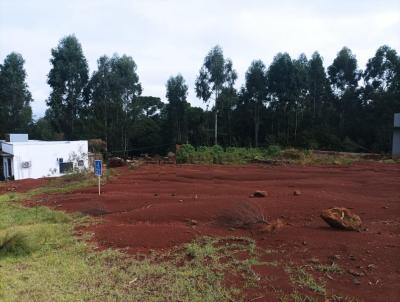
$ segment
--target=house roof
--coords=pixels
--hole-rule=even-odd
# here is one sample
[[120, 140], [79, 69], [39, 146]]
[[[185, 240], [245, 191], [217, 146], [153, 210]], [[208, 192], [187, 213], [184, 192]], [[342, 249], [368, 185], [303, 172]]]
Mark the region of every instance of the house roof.
[[51, 141], [33, 140], [27, 140], [29, 141], [21, 142], [2, 142], [0, 143], [11, 145], [46, 145], [63, 144], [68, 144], [74, 142], [83, 142], [86, 140], [74, 141]]

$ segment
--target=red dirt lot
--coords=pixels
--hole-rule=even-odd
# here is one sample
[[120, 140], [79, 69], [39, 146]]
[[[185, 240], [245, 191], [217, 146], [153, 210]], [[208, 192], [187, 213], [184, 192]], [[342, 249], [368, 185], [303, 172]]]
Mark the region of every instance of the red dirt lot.
[[0, 194], [15, 192], [22, 193], [40, 187], [42, 187], [48, 184], [51, 178], [43, 178], [39, 179], [29, 179], [14, 181], [8, 181], [0, 182]]
[[[244, 236], [253, 238], [261, 250], [265, 251], [264, 261], [274, 261], [299, 266], [317, 262], [326, 265], [333, 261], [344, 270], [341, 274], [320, 274], [325, 281], [327, 290], [345, 296], [357, 298], [353, 301], [400, 301], [400, 164], [361, 163], [348, 166], [208, 166], [186, 165], [145, 165], [135, 170], [119, 169], [119, 174], [103, 187], [101, 197], [97, 193], [97, 188], [90, 188], [67, 194], [50, 196], [46, 205], [68, 211], [77, 211], [102, 218], [101, 223], [86, 228], [94, 234], [94, 239], [101, 248], [109, 247], [126, 249], [130, 253], [145, 252], [151, 249], [164, 250], [189, 241], [200, 236]], [[261, 277], [257, 287], [248, 292], [249, 300], [262, 301], [277, 301], [273, 289], [287, 287], [288, 278], [284, 279], [284, 266], [278, 267], [258, 265], [253, 268]], [[363, 232], [340, 231], [330, 228], [319, 216], [322, 210], [335, 206], [348, 208], [360, 216], [363, 222]], [[256, 209], [263, 213], [267, 221], [281, 220], [283, 226], [272, 232], [259, 229], [243, 229], [233, 224], [228, 218], [245, 209]], [[249, 198], [256, 189], [269, 192], [265, 198]]]

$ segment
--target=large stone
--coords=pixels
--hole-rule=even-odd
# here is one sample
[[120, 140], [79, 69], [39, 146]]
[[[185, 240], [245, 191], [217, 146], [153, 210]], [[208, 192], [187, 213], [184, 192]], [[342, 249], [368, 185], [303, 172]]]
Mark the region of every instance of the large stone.
[[251, 196], [252, 197], [260, 198], [268, 196], [268, 192], [264, 191], [262, 191], [258, 190], [254, 192]]
[[354, 214], [347, 208], [342, 208], [336, 207], [325, 210], [321, 213], [321, 218], [329, 225], [333, 228], [352, 231], [360, 231], [362, 223], [361, 219], [358, 215]]

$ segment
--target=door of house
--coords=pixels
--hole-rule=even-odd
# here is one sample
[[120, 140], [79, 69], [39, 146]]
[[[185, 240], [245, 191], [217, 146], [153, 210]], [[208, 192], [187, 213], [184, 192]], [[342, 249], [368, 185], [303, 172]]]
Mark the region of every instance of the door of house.
[[12, 170], [12, 159], [10, 158], [7, 159], [8, 165], [8, 176], [10, 179], [13, 175]]
[[4, 180], [5, 178], [4, 172], [4, 168], [3, 157], [0, 157], [0, 181]]

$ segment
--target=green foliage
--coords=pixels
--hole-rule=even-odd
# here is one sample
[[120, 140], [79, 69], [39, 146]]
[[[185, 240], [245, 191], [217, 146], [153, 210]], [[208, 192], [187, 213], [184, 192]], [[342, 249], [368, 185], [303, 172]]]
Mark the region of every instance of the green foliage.
[[88, 63], [83, 53], [82, 46], [74, 35], [69, 35], [60, 40], [59, 45], [51, 51], [52, 57], [50, 60], [52, 67], [48, 75], [48, 83], [52, 90], [49, 98], [46, 103], [51, 109], [53, 113], [52, 118], [52, 122], [57, 131], [63, 133], [66, 139], [71, 139], [76, 138], [78, 134], [82, 131], [81, 119], [80, 118], [86, 106], [83, 94], [85, 88], [88, 82]]
[[274, 157], [278, 156], [281, 152], [282, 150], [280, 146], [276, 145], [270, 145], [266, 150], [267, 155], [273, 157]]
[[0, 139], [3, 139], [5, 134], [12, 132], [20, 132], [28, 130], [32, 120], [32, 111], [30, 105], [32, 98], [26, 83], [26, 72], [24, 68], [24, 64], [25, 62], [21, 54], [13, 52], [6, 56], [2, 65], [0, 63]]
[[167, 115], [167, 126], [169, 129], [171, 140], [174, 144], [180, 144], [185, 141], [187, 141], [188, 135], [188, 125], [187, 112], [190, 105], [187, 101], [188, 87], [182, 75], [178, 74], [177, 76], [169, 78], [166, 85], [166, 96], [169, 103], [166, 107]]
[[[32, 99], [25, 81], [26, 76], [21, 55], [11, 52], [0, 66], [0, 139], [7, 132], [17, 132], [28, 131], [32, 138], [50, 140], [69, 138], [99, 138], [106, 142], [106, 151], [117, 156], [126, 157], [143, 153], [164, 154], [173, 149], [174, 143], [189, 143], [197, 147], [218, 143], [224, 148], [235, 146], [248, 148], [276, 144], [284, 147], [307, 148], [323, 150], [390, 153], [393, 127], [393, 113], [400, 112], [400, 57], [396, 50], [386, 45], [379, 47], [373, 57], [369, 59], [364, 72], [360, 72], [355, 54], [347, 46], [341, 49], [331, 65], [325, 68], [323, 58], [317, 51], [309, 59], [303, 54], [294, 59], [287, 53], [277, 53], [269, 67], [259, 60], [253, 61], [246, 72], [244, 85], [237, 91], [234, 86], [237, 76], [231, 60], [226, 58], [221, 47], [214, 46], [205, 57], [195, 83], [195, 94], [207, 104], [207, 109], [192, 107], [187, 101], [188, 86], [181, 75], [171, 77], [167, 83], [168, 104], [164, 104], [158, 97], [141, 96], [142, 91], [136, 64], [132, 57], [125, 55], [103, 56], [99, 58], [97, 68], [89, 79], [88, 65], [79, 42], [75, 36], [71, 35], [62, 39], [57, 47], [52, 49], [50, 62], [52, 66], [48, 76], [51, 92], [47, 102], [49, 106], [45, 116], [32, 123], [30, 103]], [[220, 154], [210, 150], [199, 155], [199, 161], [215, 163], [240, 161], [238, 152]]]
[[193, 159], [193, 155], [195, 151], [195, 149], [192, 145], [188, 144], [183, 144], [185, 145], [180, 146], [176, 153], [176, 159], [177, 163], [192, 163]]
[[205, 102], [208, 103], [213, 93], [215, 102], [214, 107], [214, 144], [217, 145], [218, 141], [218, 133], [217, 129], [218, 121], [218, 112], [215, 108], [219, 108], [218, 103], [220, 95], [224, 88], [232, 88], [237, 78], [237, 74], [233, 67], [232, 60], [224, 58], [223, 51], [221, 47], [217, 45], [210, 50], [205, 59], [195, 83], [195, 87], [196, 95]]
[[271, 149], [248, 148], [230, 147], [225, 149], [219, 145], [215, 145], [211, 147], [201, 146], [196, 149], [191, 145], [182, 145], [176, 155], [177, 163], [192, 163], [215, 164], [237, 164], [250, 162], [257, 159], [262, 159], [274, 157], [280, 152], [279, 147], [275, 146], [271, 147]]

